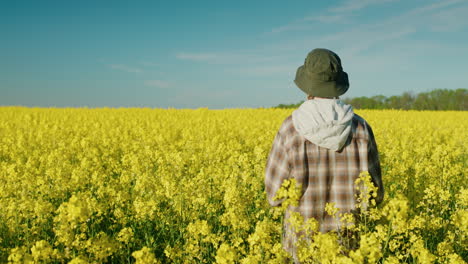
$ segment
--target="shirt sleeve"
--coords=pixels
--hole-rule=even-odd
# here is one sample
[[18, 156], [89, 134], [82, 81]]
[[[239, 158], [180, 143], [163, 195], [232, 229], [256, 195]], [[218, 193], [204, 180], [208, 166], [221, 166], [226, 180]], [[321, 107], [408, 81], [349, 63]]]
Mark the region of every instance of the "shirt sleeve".
[[384, 193], [384, 188], [382, 180], [381, 169], [378, 149], [372, 129], [368, 123], [367, 128], [369, 133], [368, 156], [369, 173], [375, 186], [378, 187], [377, 195], [376, 199], [376, 203], [379, 204], [383, 201]]
[[281, 186], [284, 180], [289, 178], [290, 174], [290, 168], [291, 168], [287, 150], [285, 146], [283, 135], [278, 131], [275, 137], [267, 160], [265, 172], [265, 190], [267, 195], [268, 201], [271, 206], [279, 206], [284, 199], [278, 200], [273, 200], [278, 190]]

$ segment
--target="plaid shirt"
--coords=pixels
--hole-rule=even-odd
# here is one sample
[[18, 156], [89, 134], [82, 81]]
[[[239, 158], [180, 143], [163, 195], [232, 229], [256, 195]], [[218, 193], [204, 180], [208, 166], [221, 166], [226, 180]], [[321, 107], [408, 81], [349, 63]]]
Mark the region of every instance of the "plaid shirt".
[[[281, 206], [281, 200], [275, 201], [273, 199], [284, 180], [294, 177], [302, 187], [302, 194], [297, 207], [291, 208], [286, 212], [285, 217], [289, 215], [289, 210], [293, 210], [301, 213], [305, 220], [314, 217], [318, 222], [320, 232], [327, 232], [338, 228], [339, 221], [326, 213], [325, 208], [326, 203], [334, 203], [341, 213], [348, 213], [355, 209], [355, 196], [356, 192], [354, 183], [361, 171], [369, 171], [375, 185], [379, 187], [378, 191], [377, 204], [383, 200], [383, 186], [381, 178], [381, 171], [377, 147], [371, 127], [362, 117], [355, 114], [352, 121], [352, 132], [341, 150], [336, 152], [325, 148], [320, 147], [309, 141], [299, 134], [294, 127], [291, 114], [285, 119], [275, 137], [267, 162], [265, 172], [265, 188], [270, 206]], [[284, 248], [292, 253], [294, 239], [286, 234], [283, 240]], [[288, 230], [287, 223], [284, 228]]]

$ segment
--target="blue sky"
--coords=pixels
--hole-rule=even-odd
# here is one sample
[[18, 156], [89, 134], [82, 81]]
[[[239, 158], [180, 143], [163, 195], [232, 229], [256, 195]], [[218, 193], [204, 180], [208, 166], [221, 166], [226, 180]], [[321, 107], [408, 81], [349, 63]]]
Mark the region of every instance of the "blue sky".
[[0, 2], [0, 105], [16, 105], [46, 107], [92, 107], [221, 108], [269, 107], [284, 103], [295, 103], [305, 99], [305, 95], [293, 82], [296, 70], [303, 62], [308, 52], [315, 48], [329, 48], [341, 57], [344, 70], [349, 74], [350, 88], [344, 97], [383, 95], [399, 95], [406, 91], [418, 93], [438, 88], [468, 88], [468, 0], [410, 0], [274, 1], [78, 1], [32, 1], [16, 0]]

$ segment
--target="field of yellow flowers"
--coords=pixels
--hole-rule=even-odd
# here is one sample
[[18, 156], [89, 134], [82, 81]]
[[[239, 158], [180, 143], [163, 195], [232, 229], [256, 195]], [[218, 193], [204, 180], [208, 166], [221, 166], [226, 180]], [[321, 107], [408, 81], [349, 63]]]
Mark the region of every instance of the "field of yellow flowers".
[[[193, 110], [102, 108], [97, 109], [0, 107], [0, 263], [282, 263], [287, 256], [281, 247], [282, 220], [280, 208], [272, 210], [267, 203], [263, 184], [265, 163], [274, 137], [281, 123], [293, 110], [280, 109], [245, 109], [211, 110], [203, 108]], [[380, 110], [356, 111], [368, 121], [374, 130], [381, 157], [385, 194], [384, 203], [361, 213], [355, 228], [358, 247], [350, 249], [338, 241], [337, 233], [316, 234], [312, 242], [300, 247], [302, 263], [464, 263], [468, 260], [468, 181], [467, 177], [468, 112], [448, 112]]]

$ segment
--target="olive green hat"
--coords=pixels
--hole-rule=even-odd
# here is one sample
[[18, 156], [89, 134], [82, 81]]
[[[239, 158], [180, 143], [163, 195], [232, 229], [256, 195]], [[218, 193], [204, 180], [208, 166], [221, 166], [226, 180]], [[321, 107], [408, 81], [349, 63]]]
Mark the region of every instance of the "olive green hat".
[[349, 82], [347, 73], [343, 71], [343, 70], [339, 56], [333, 52], [327, 49], [317, 48], [308, 53], [308, 54], [303, 65], [298, 68], [296, 73], [295, 84], [304, 92], [309, 95], [320, 97], [337, 97], [345, 93], [349, 87]]

